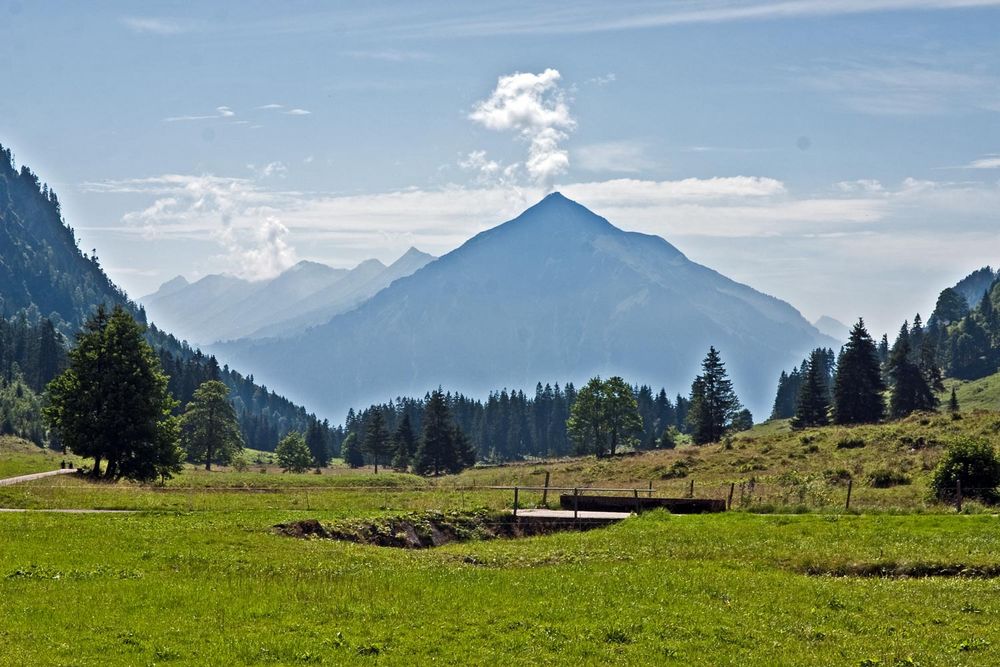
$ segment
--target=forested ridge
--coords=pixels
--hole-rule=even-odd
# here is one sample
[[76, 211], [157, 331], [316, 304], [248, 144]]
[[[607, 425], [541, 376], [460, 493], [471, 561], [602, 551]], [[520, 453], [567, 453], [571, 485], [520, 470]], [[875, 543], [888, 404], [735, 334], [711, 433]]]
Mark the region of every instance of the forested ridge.
[[65, 366], [67, 346], [72, 344], [76, 333], [100, 304], [124, 307], [136, 320], [147, 327], [145, 335], [159, 357], [162, 367], [169, 377], [169, 389], [184, 407], [200, 383], [207, 379], [219, 379], [229, 387], [246, 445], [256, 449], [273, 450], [282, 436], [293, 430], [305, 432], [315, 419], [305, 409], [255, 383], [252, 375], [246, 376], [220, 364], [213, 358], [147, 323], [144, 309], [111, 281], [101, 266], [95, 251], [89, 255], [82, 253], [72, 228], [65, 223], [57, 194], [25, 165], [16, 168], [13, 151], [0, 145], [0, 398], [0, 427], [38, 442], [45, 438], [41, 423], [28, 417], [46, 384]]

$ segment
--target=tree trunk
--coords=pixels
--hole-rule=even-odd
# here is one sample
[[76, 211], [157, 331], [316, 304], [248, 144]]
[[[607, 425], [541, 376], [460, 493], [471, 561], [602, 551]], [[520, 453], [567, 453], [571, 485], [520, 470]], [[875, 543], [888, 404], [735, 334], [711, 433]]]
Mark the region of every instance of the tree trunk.
[[95, 478], [99, 478], [101, 474], [101, 456], [95, 456], [94, 466], [90, 473], [91, 477]]

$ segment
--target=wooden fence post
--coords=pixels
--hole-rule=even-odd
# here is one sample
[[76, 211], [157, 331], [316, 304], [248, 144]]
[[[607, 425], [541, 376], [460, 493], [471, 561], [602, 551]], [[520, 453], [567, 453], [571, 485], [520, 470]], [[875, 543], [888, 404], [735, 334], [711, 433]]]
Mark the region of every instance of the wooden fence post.
[[961, 480], [960, 478], [956, 480], [956, 510], [960, 513], [962, 510], [963, 498]]
[[519, 490], [516, 485], [514, 488], [514, 497], [513, 514], [516, 518], [518, 509]]
[[847, 494], [845, 506], [845, 511], [850, 511], [851, 494], [852, 496], [853, 479], [849, 479], [848, 484]]
[[727, 509], [731, 510], [732, 508], [733, 499], [735, 487], [735, 483], [732, 482], [729, 490], [727, 502]]
[[547, 499], [549, 487], [550, 477], [550, 471], [545, 471], [545, 477], [543, 493], [542, 505], [547, 507]]
[[576, 521], [578, 517], [578, 492], [579, 492], [578, 488], [574, 488], [574, 496], [573, 505], [574, 517], [574, 521]]
[[635, 510], [637, 515], [641, 512], [640, 508], [639, 495], [638, 489], [633, 489], [634, 493], [635, 505]]
[[651, 479], [649, 482], [648, 493], [649, 497], [653, 497], [653, 482]]
[[693, 478], [690, 482], [688, 493], [688, 497], [690, 498], [694, 498], [694, 481]]

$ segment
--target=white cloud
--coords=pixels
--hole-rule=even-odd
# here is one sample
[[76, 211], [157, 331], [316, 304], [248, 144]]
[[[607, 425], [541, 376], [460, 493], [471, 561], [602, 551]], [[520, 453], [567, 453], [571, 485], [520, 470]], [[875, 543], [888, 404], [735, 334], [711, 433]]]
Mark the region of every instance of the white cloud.
[[974, 160], [962, 168], [968, 169], [1000, 169], [1000, 155], [996, 154], [991, 154], [982, 158]]
[[591, 144], [579, 147], [572, 152], [578, 166], [586, 171], [601, 172], [636, 173], [653, 167], [654, 163], [645, 156], [645, 146], [642, 142], [630, 141], [614, 141]]
[[271, 103], [263, 105], [254, 108], [260, 110], [275, 110], [284, 108], [284, 105], [275, 103]]
[[288, 168], [283, 162], [277, 161], [273, 161], [260, 166], [253, 164], [248, 164], [246, 167], [260, 178], [268, 178], [274, 176], [284, 177], [288, 173]]
[[880, 193], [886, 190], [880, 181], [873, 179], [859, 179], [852, 181], [842, 181], [835, 184], [836, 189], [845, 193], [855, 193], [859, 192], [866, 193]]
[[283, 112], [287, 115], [301, 116], [310, 115], [311, 113], [310, 111], [300, 108], [293, 108]]
[[587, 80], [586, 83], [601, 86], [607, 85], [616, 81], [617, 78], [615, 73], [611, 72], [604, 75], [597, 76]]
[[217, 119], [231, 118], [237, 114], [229, 107], [224, 105], [216, 107], [215, 113], [200, 115], [188, 115], [176, 116], [164, 118], [164, 122], [172, 122], [195, 121]]
[[289, 231], [277, 217], [282, 209], [289, 209], [298, 194], [262, 190], [250, 179], [169, 174], [157, 177], [87, 183], [83, 187], [86, 191], [114, 194], [146, 195], [154, 200], [145, 208], [128, 213], [122, 219], [127, 227], [148, 238], [183, 238], [203, 241], [207, 236], [222, 246], [227, 253], [219, 260], [231, 272], [250, 279], [269, 278], [295, 262], [295, 252], [285, 239]]
[[523, 73], [501, 76], [490, 97], [476, 104], [468, 118], [489, 129], [499, 131], [514, 131], [523, 139], [529, 142], [528, 158], [525, 164], [528, 173], [537, 183], [549, 186], [557, 175], [566, 171], [569, 164], [569, 154], [559, 145], [575, 127], [576, 123], [570, 114], [564, 95], [559, 87], [560, 72], [550, 68], [539, 74]]
[[133, 32], [141, 34], [154, 34], [163, 36], [181, 34], [197, 30], [198, 26], [189, 22], [184, 22], [172, 19], [149, 17], [125, 17], [120, 20], [123, 25]]

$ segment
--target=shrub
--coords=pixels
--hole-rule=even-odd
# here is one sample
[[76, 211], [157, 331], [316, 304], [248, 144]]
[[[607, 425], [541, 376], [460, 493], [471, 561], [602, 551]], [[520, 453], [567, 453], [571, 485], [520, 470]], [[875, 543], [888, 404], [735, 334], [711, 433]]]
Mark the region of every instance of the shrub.
[[836, 449], [852, 449], [865, 447], [865, 440], [859, 437], [847, 437], [845, 436], [836, 443]]
[[987, 503], [994, 503], [998, 501], [997, 487], [1000, 483], [1000, 458], [990, 443], [964, 438], [956, 441], [948, 447], [934, 473], [930, 487], [937, 499], [944, 501], [953, 499], [960, 480], [963, 497], [975, 498]]
[[911, 483], [910, 477], [902, 472], [897, 470], [891, 470], [886, 468], [882, 468], [869, 473], [866, 480], [868, 485], [873, 488], [888, 488], [899, 485], [907, 485]]

